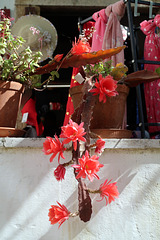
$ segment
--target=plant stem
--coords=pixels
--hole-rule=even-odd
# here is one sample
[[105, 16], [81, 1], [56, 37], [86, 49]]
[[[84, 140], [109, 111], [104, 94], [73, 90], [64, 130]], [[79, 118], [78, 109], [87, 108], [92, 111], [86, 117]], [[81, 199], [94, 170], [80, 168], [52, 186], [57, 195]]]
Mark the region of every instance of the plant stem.
[[79, 212], [78, 211], [74, 213], [70, 213], [69, 216], [71, 217], [75, 217], [79, 215]]
[[70, 162], [64, 163], [62, 164], [64, 168], [65, 167], [66, 167], [74, 163], [73, 159], [69, 161]]
[[99, 188], [98, 190], [87, 189], [88, 192], [94, 194], [100, 193], [100, 192]]

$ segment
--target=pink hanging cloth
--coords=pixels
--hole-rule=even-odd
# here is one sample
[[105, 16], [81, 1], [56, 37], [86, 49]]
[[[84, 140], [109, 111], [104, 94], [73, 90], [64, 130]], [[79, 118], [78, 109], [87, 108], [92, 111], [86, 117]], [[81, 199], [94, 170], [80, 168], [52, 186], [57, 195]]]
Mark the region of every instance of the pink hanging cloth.
[[[160, 61], [160, 42], [158, 34], [155, 32], [156, 28], [156, 27], [160, 27], [160, 15], [158, 14], [153, 20], [149, 20], [149, 21], [145, 20], [142, 22], [140, 24], [142, 32], [146, 35], [144, 46], [144, 60], [155, 61]], [[147, 116], [148, 123], [155, 123], [160, 122], [160, 97], [158, 93], [158, 91], [160, 88], [160, 79], [150, 83], [145, 83], [144, 86], [144, 90], [146, 106]], [[144, 64], [144, 69], [150, 70], [154, 71], [156, 68], [160, 67], [160, 65], [148, 64]], [[156, 126], [149, 126], [149, 133], [154, 133], [152, 132], [160, 131], [160, 127]]]
[[[118, 47], [123, 45], [123, 35], [122, 30], [120, 25], [120, 21], [123, 16], [124, 16], [125, 10], [125, 4], [122, 0], [119, 1], [106, 7], [105, 12], [106, 16], [108, 17], [108, 21], [106, 27], [103, 40], [102, 49], [103, 50]], [[112, 65], [115, 67], [117, 63], [124, 63], [124, 50], [121, 51], [121, 52], [105, 60], [106, 61], [110, 60], [112, 61]], [[125, 111], [122, 129], [125, 129], [127, 125], [127, 117], [126, 108], [125, 106]]]
[[99, 11], [94, 13], [92, 16], [92, 17], [95, 21], [95, 32], [93, 34], [92, 41], [91, 52], [102, 50], [102, 47], [104, 35], [108, 18], [105, 13], [105, 9], [103, 9]]
[[[121, 18], [124, 16], [125, 10], [125, 3], [122, 1], [124, 0], [121, 0], [117, 2], [108, 6], [105, 10], [105, 13], [108, 18], [108, 20], [104, 35], [102, 47], [102, 50], [118, 47], [123, 45], [123, 36], [121, 28], [120, 23]], [[117, 63], [124, 63], [124, 52], [123, 49], [120, 53], [115, 55], [110, 58], [112, 61], [112, 65], [115, 66], [116, 66]]]
[[[160, 61], [160, 42], [158, 34], [156, 32], [155, 33], [156, 27], [160, 27], [160, 16], [158, 13], [155, 18], [153, 20], [145, 21], [141, 22], [140, 27], [141, 25], [141, 29], [146, 36], [144, 46], [144, 60], [155, 61]], [[146, 106], [147, 116], [148, 123], [155, 123], [160, 122], [160, 97], [158, 93], [158, 91], [160, 87], [160, 79], [150, 83], [145, 83], [144, 86], [144, 90]], [[160, 65], [150, 64], [144, 64], [144, 69], [150, 70], [154, 71], [156, 68], [160, 67]], [[156, 126], [149, 126], [149, 133], [154, 133], [152, 132], [160, 131], [160, 127]]]

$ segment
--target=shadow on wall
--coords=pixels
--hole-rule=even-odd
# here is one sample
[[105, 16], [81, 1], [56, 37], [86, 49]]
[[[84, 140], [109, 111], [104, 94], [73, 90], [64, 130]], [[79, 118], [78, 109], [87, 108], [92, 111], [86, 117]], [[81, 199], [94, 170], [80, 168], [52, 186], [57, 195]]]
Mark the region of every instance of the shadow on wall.
[[[122, 225], [121, 221], [121, 217], [125, 219], [133, 217], [133, 210], [132, 206], [144, 201], [144, 199], [149, 193], [154, 183], [159, 179], [160, 169], [155, 171], [154, 173], [150, 173], [150, 163], [156, 166], [159, 165], [158, 157], [154, 162], [152, 161], [156, 158], [151, 158], [147, 152], [142, 151], [139, 156], [132, 150], [129, 150], [128, 154], [124, 158], [124, 152], [122, 151], [115, 153], [106, 150], [102, 155], [103, 156], [102, 163], [105, 165], [99, 173], [100, 181], [94, 181], [87, 186], [92, 189], [98, 189], [101, 183], [103, 183], [108, 177], [108, 180], [117, 181], [117, 184], [120, 195], [118, 199], [117, 199], [109, 205], [105, 206], [105, 199], [100, 202], [96, 201], [100, 199], [100, 195], [91, 195], [92, 203], [92, 208], [93, 212], [90, 221], [86, 223], [83, 222], [79, 219], [75, 218], [71, 218], [62, 225], [58, 231], [61, 237], [58, 239], [63, 239], [67, 240], [72, 239], [80, 239], [82, 233], [87, 231], [93, 234], [95, 240], [96, 234], [101, 234], [96, 231], [99, 227], [102, 231], [107, 231], [106, 227], [108, 223], [108, 228], [112, 228], [112, 233], [115, 232], [115, 237], [113, 234], [112, 239], [116, 239], [116, 227], [118, 233], [118, 228]], [[78, 194], [77, 190], [71, 194], [69, 198], [63, 203], [71, 212], [75, 212], [78, 207], [78, 200], [77, 198]], [[54, 236], [54, 232], [52, 228], [41, 238], [41, 240], [50, 239]], [[148, 174], [148, 182], [144, 175]], [[95, 235], [93, 233], [93, 226], [95, 226]], [[117, 222], [116, 226], [110, 223]], [[137, 182], [141, 182], [140, 186]], [[131, 222], [127, 227], [132, 224]], [[145, 182], [143, 179], [145, 178]], [[57, 228], [58, 230], [58, 223]]]
[[[36, 240], [35, 236], [38, 236], [41, 232], [42, 226], [46, 224], [46, 228], [49, 228], [48, 219], [48, 213], [49, 203], [48, 199], [53, 199], [53, 203], [57, 200], [53, 198], [55, 197], [54, 192], [47, 190], [50, 189], [54, 189], [58, 194], [58, 185], [56, 179], [53, 178], [53, 168], [54, 164], [49, 164], [49, 160], [40, 150], [30, 149], [28, 151], [27, 147], [24, 151], [21, 151], [21, 159], [18, 153], [18, 149], [15, 148], [15, 152], [13, 149], [8, 149], [6, 154], [2, 152], [1, 154], [0, 175], [0, 187], [1, 191], [0, 196], [1, 210], [0, 233], [0, 239], [14, 240], [21, 239], [25, 240], [28, 239], [32, 239]], [[8, 155], [9, 151], [11, 153]]]
[[[110, 150], [106, 149], [100, 158], [100, 162], [105, 165], [98, 174], [100, 178], [99, 182], [95, 180], [91, 183], [87, 181], [90, 188], [97, 189], [102, 182], [107, 178], [117, 182], [118, 189], [120, 194], [119, 199], [117, 199], [109, 205], [105, 207], [105, 199], [101, 202], [96, 201], [100, 199], [99, 195], [92, 195], [93, 213], [90, 221], [86, 223], [82, 222], [79, 218], [72, 218], [67, 221], [58, 229], [58, 224], [52, 226], [48, 219], [48, 211], [50, 207], [58, 201], [63, 204], [72, 212], [76, 212], [78, 204], [76, 181], [72, 169], [68, 169], [66, 173], [65, 180], [59, 183], [56, 180], [53, 175], [54, 168], [57, 166], [57, 158], [51, 164], [49, 161], [50, 156], [44, 156], [39, 149], [26, 149], [20, 154], [24, 158], [20, 158], [17, 148], [13, 154], [13, 149], [9, 149], [1, 154], [0, 180], [1, 188], [1, 196], [0, 200], [1, 206], [1, 232], [0, 230], [1, 239], [14, 240], [49, 240], [58, 236], [57, 240], [68, 240], [73, 239], [78, 236], [83, 232], [88, 230], [92, 234], [100, 234], [99, 230], [107, 232], [111, 227], [116, 235], [124, 218], [129, 218], [132, 213], [132, 207], [142, 202], [150, 195], [153, 188], [157, 183], [160, 173], [160, 168], [158, 155], [154, 156], [154, 151], [146, 150], [142, 151], [134, 150], [121, 151], [116, 149]], [[66, 162], [71, 156], [71, 152], [66, 153]]]

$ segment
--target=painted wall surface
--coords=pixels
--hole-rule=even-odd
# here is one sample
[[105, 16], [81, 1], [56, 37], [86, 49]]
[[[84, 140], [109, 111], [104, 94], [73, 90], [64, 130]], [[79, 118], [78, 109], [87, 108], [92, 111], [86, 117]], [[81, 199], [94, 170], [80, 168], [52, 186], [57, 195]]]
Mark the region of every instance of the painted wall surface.
[[118, 0], [98, 0], [100, 1], [95, 0], [89, 1], [91, 0], [44, 0], [46, 1], [40, 0], [16, 0], [16, 4], [23, 5], [23, 4], [40, 5], [57, 6], [106, 6], [112, 3], [114, 3]]
[[0, 9], [4, 9], [5, 6], [6, 8], [11, 10], [11, 17], [14, 18], [15, 18], [15, 0], [1, 0], [0, 3]]
[[[50, 164], [49, 157], [43, 154], [42, 149], [44, 139], [0, 138], [0, 239], [3, 240], [95, 240], [160, 240], [160, 140], [121, 140], [115, 139], [106, 141], [106, 148], [99, 160], [105, 165], [98, 174], [101, 180], [94, 180], [93, 183], [89, 183], [89, 187], [96, 189], [106, 178], [116, 180], [120, 195], [118, 199], [105, 207], [105, 201], [97, 202], [100, 196], [92, 195], [93, 207], [93, 212], [91, 220], [86, 223], [82, 222], [78, 217], [72, 218], [64, 222], [58, 230], [58, 224], [54, 225], [50, 225], [48, 218], [48, 209], [58, 201], [66, 206], [69, 210], [73, 212], [77, 210], [77, 182], [74, 177], [73, 170], [69, 168], [66, 173], [65, 180], [59, 183], [54, 179], [53, 172], [57, 164], [57, 158]], [[71, 152], [65, 153], [66, 161], [71, 160]]]

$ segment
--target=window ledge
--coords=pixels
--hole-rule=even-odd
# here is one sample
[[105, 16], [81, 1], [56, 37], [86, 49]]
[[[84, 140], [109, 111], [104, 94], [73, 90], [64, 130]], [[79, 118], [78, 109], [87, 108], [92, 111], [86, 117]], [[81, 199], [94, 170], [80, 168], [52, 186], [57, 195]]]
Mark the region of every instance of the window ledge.
[[[110, 149], [148, 149], [153, 148], [151, 149], [160, 148], [160, 140], [154, 139], [105, 139], [106, 143], [106, 144], [105, 148]], [[13, 138], [8, 137], [4, 138], [0, 138], [0, 148], [38, 148], [42, 149], [43, 148], [43, 144], [45, 140], [45, 138]]]

